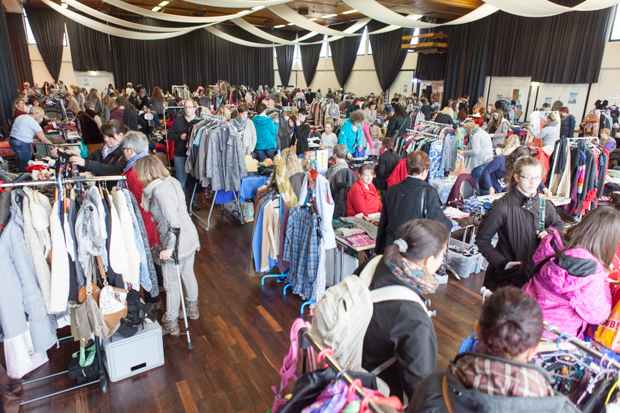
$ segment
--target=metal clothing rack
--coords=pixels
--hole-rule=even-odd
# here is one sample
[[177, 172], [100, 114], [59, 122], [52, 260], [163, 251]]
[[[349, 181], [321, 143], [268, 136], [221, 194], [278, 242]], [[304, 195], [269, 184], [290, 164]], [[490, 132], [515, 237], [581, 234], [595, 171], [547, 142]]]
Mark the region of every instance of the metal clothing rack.
[[[582, 341], [577, 338], [570, 335], [565, 334], [555, 327], [550, 326], [545, 320], [543, 324], [546, 330], [558, 336], [558, 340], [562, 339], [576, 346], [581, 350], [598, 359], [608, 358], [604, 354], [595, 349], [588, 346]], [[620, 363], [617, 361], [609, 358], [609, 363], [615, 367], [616, 369], [620, 370]]]
[[[299, 331], [300, 341], [299, 339], [300, 347], [305, 351], [308, 347], [311, 346], [319, 353], [324, 351], [325, 349], [309, 331], [305, 328], [301, 328]], [[350, 387], [353, 383], [354, 379], [348, 374], [347, 370], [341, 367], [332, 355], [328, 352], [324, 352], [324, 359], [328, 367], [336, 371], [338, 375], [342, 377]], [[384, 410], [370, 398], [369, 403], [370, 410], [375, 413], [384, 413]], [[367, 395], [361, 387], [356, 385], [354, 388], [357, 395], [363, 400]]]
[[[94, 384], [99, 383], [101, 392], [106, 393], [109, 387], [102, 356], [100, 338], [95, 335], [94, 340], [96, 349], [99, 371], [99, 380], [93, 381], [79, 385], [73, 386], [69, 388], [32, 399], [20, 402], [20, 406], [38, 401], [64, 393]], [[93, 177], [91, 178], [83, 177], [52, 180], [47, 180], [23, 182], [12, 182], [0, 184], [0, 188], [15, 188], [31, 186], [58, 185], [73, 183], [80, 183], [94, 181], [116, 181], [125, 180], [127, 176], [106, 176], [104, 177]], [[69, 372], [69, 369], [61, 372], [56, 373], [43, 377], [23, 382], [22, 385], [26, 385], [65, 374]], [[71, 336], [59, 339], [58, 342], [66, 340]]]
[[436, 134], [427, 132], [423, 132], [417, 131], [413, 129], [406, 129], [407, 133], [409, 134], [424, 135], [426, 136], [438, 138], [440, 134]]

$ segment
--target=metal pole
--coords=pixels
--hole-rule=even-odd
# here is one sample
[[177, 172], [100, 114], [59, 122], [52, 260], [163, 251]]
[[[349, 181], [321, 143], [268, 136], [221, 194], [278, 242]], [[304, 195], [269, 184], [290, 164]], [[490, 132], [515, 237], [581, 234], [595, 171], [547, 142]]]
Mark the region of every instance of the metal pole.
[[37, 186], [49, 185], [51, 184], [55, 185], [59, 183], [62, 184], [71, 183], [79, 183], [95, 181], [113, 181], [126, 180], [126, 176], [118, 175], [120, 176], [93, 177], [94, 178], [81, 177], [75, 178], [61, 179], [60, 182], [56, 180], [46, 180], [36, 181], [20, 182], [2, 183], [0, 187], [14, 187]]

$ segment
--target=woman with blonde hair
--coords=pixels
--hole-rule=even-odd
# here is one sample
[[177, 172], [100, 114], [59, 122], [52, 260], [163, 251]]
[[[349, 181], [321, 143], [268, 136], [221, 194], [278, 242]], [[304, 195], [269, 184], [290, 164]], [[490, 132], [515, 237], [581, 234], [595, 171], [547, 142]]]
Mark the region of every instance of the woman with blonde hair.
[[435, 122], [444, 124], [449, 125], [454, 125], [453, 116], [454, 113], [451, 107], [447, 106], [444, 109], [436, 115]]
[[160, 257], [164, 287], [166, 291], [166, 312], [162, 319], [162, 325], [163, 335], [180, 336], [178, 319], [182, 317], [179, 313], [180, 300], [181, 294], [174, 261], [172, 255], [177, 252], [178, 266], [185, 288], [187, 297], [188, 317], [194, 320], [199, 319], [198, 298], [198, 285], [194, 271], [195, 252], [200, 249], [200, 244], [197, 231], [188, 213], [185, 198], [185, 194], [180, 184], [176, 179], [171, 177], [169, 172], [160, 160], [153, 156], [146, 156], [135, 161], [133, 168], [139, 180], [144, 186], [141, 203], [142, 208], [147, 212], [151, 213], [153, 219], [156, 223], [161, 242]]
[[281, 153], [282, 159], [285, 163], [288, 176], [292, 187], [298, 199], [299, 199], [301, 192], [301, 188], [304, 180], [305, 174], [302, 168], [300, 160], [292, 148], [285, 148]]

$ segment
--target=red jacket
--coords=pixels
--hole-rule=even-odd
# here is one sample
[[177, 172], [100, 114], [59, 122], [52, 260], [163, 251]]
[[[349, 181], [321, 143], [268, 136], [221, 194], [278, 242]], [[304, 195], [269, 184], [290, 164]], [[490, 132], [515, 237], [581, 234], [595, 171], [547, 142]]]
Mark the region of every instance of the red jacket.
[[[139, 205], [141, 204], [144, 185], [139, 180], [133, 168], [131, 168], [127, 171], [122, 173], [122, 175], [126, 175], [127, 178], [124, 184], [127, 189], [134, 195]], [[158, 240], [157, 231], [155, 223], [152, 219], [150, 211], [146, 213], [140, 205], [140, 211], [142, 215], [148, 239], [149, 245], [152, 247]]]
[[374, 184], [370, 183], [367, 190], [362, 183], [358, 179], [351, 187], [347, 195], [347, 216], [354, 216], [357, 214], [362, 213], [366, 216], [376, 213], [381, 212], [382, 206], [380, 201]]
[[387, 184], [388, 188], [392, 185], [397, 184], [403, 181], [407, 176], [406, 162], [406, 158], [400, 160], [387, 180]]

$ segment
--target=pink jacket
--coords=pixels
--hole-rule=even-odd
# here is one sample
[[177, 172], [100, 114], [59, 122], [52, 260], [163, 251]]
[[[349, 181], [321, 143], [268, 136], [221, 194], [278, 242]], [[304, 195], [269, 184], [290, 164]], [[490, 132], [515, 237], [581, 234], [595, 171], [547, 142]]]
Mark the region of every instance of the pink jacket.
[[[600, 262], [588, 251], [582, 248], [575, 248], [564, 252], [561, 256], [552, 258], [545, 263], [540, 270], [523, 288], [529, 295], [536, 299], [542, 310], [544, 320], [561, 331], [582, 338], [586, 327], [590, 324], [600, 324], [607, 320], [611, 311], [611, 296], [610, 289], [606, 281], [607, 273]], [[551, 256], [563, 248], [562, 240], [555, 228], [550, 228], [551, 233], [543, 238], [533, 257], [535, 266], [546, 258]]]

